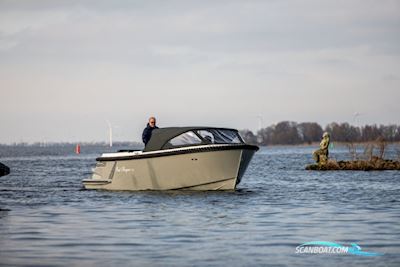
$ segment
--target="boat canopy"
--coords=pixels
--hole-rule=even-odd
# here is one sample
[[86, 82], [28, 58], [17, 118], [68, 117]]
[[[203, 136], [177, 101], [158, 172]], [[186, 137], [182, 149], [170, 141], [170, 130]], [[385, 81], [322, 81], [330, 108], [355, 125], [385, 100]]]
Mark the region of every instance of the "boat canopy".
[[161, 128], [152, 130], [152, 135], [149, 141], [143, 151], [146, 152], [166, 149], [189, 146], [213, 144], [240, 144], [244, 143], [237, 130], [234, 129], [224, 128], [196, 127], [170, 127], [166, 128]]

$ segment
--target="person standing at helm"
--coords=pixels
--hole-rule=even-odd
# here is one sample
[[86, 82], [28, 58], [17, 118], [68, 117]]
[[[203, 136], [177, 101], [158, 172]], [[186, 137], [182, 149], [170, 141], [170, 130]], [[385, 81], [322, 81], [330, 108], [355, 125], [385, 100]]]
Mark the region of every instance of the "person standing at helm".
[[325, 132], [323, 135], [323, 138], [320, 143], [320, 149], [317, 150], [313, 152], [313, 157], [317, 164], [326, 164], [328, 160], [329, 152], [328, 150], [330, 142], [330, 138], [329, 133]]
[[151, 137], [153, 129], [158, 129], [158, 127], [156, 125], [156, 118], [154, 117], [150, 117], [149, 119], [146, 127], [143, 131], [142, 136], [142, 140], [145, 145], [147, 144]]

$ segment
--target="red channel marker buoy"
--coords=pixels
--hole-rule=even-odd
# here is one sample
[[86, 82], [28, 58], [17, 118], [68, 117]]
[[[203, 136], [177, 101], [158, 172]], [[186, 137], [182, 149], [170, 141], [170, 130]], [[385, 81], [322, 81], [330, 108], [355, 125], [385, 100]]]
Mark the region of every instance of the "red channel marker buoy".
[[75, 148], [75, 152], [76, 154], [80, 154], [81, 151], [80, 146], [78, 143]]

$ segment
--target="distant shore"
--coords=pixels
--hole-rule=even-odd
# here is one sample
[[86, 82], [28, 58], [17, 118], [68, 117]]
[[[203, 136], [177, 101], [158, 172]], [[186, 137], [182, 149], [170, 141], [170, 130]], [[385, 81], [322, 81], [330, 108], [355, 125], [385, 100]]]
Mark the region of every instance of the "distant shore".
[[[77, 141], [79, 142], [33, 142], [31, 143], [23, 142], [8, 144], [0, 143], [0, 147], [57, 147], [70, 146], [74, 146], [78, 144], [82, 146], [104, 146], [108, 147], [110, 146], [108, 143], [104, 142], [81, 142]], [[112, 147], [113, 146], [119, 147], [122, 146], [143, 146], [143, 144], [144, 143], [132, 141], [134, 142], [128, 141], [118, 141], [113, 143]]]
[[389, 142], [400, 142], [400, 125], [393, 124], [387, 125], [376, 125], [378, 124], [359, 126], [354, 126], [347, 123], [339, 123], [333, 122], [327, 125], [323, 128], [317, 122], [305, 122], [299, 123], [291, 121], [283, 121], [260, 129], [256, 132], [246, 129], [240, 131], [241, 135], [247, 143], [258, 145], [278, 145], [282, 144], [287, 145], [298, 145], [318, 143], [320, 142], [324, 132], [328, 132], [330, 134], [332, 142], [354, 143], [363, 143], [380, 141]]
[[[264, 145], [260, 145], [258, 146], [265, 147], [315, 147], [320, 145], [320, 143], [318, 142], [312, 142], [312, 143], [292, 144], [276, 144]], [[349, 145], [360, 146], [364, 146], [372, 143], [370, 142], [331, 142], [331, 146], [336, 147], [346, 147]], [[398, 141], [394, 142], [387, 142], [388, 145], [396, 145], [400, 146], [400, 142]]]
[[[0, 147], [51, 147], [74, 146], [78, 144], [82, 146], [102, 146], [109, 147], [109, 144], [104, 142], [50, 142], [46, 143], [38, 142], [29, 143], [25, 142], [21, 142], [17, 143], [8, 144], [4, 143], [0, 143]], [[267, 144], [269, 145], [258, 144], [256, 145], [263, 147], [312, 147], [319, 146], [319, 142], [310, 142], [312, 143], [289, 144]], [[113, 146], [118, 147], [124, 146], [137, 147], [144, 146], [142, 142], [128, 141], [119, 141], [113, 143]], [[360, 146], [366, 145], [372, 143], [369, 141], [367, 142], [332, 142], [333, 147], [337, 146], [341, 146], [345, 147], [349, 145]], [[400, 145], [400, 141], [396, 141], [394, 142], [385, 142], [389, 145]]]

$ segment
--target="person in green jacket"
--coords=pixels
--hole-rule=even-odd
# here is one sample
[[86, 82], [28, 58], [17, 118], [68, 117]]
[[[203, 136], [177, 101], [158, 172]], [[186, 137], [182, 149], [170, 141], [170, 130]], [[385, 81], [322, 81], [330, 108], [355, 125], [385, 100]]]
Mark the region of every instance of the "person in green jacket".
[[323, 138], [320, 143], [320, 149], [317, 150], [313, 152], [313, 157], [317, 164], [326, 164], [328, 160], [329, 153], [328, 149], [330, 142], [330, 138], [329, 133], [325, 132], [323, 135]]

